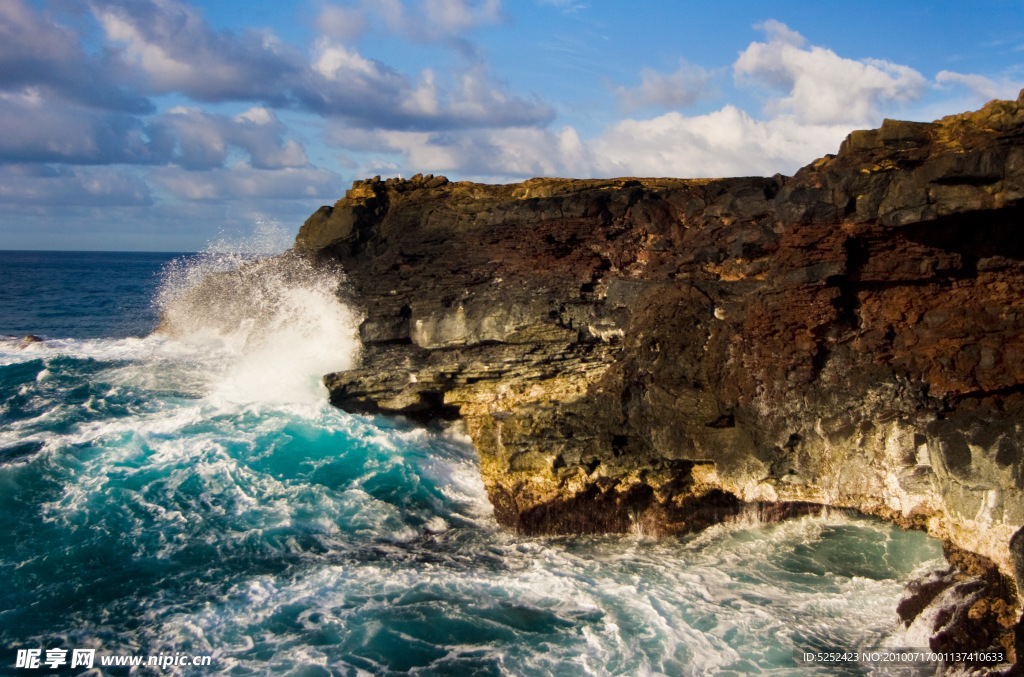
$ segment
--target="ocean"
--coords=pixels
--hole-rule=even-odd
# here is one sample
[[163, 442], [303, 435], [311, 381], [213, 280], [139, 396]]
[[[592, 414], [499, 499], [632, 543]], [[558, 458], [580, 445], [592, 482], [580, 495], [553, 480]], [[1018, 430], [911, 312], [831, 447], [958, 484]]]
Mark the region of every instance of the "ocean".
[[156, 334], [160, 311], [180, 300], [203, 274], [232, 268], [248, 257], [224, 254], [0, 252], [0, 634], [0, 674], [354, 676], [359, 675], [515, 676], [873, 674], [871, 665], [825, 666], [794, 661], [794, 651], [851, 651], [907, 644], [894, 610], [908, 579], [944, 565], [938, 541], [865, 518], [829, 514], [763, 525], [755, 517], [688, 536], [656, 539], [642, 535], [523, 537], [497, 526], [478, 475], [476, 453], [463, 435], [418, 429], [405, 421], [347, 414], [328, 405], [320, 375], [358, 362], [357, 317], [335, 295], [336, 280], [313, 274], [280, 280], [275, 289], [241, 303], [236, 316], [207, 321], [197, 309], [186, 332]]

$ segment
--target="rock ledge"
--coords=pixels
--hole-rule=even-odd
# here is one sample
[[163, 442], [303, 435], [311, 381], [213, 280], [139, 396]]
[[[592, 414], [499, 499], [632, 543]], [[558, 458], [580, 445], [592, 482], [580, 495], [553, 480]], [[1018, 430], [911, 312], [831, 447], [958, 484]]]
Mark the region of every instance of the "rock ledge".
[[694, 528], [745, 509], [787, 512], [810, 504], [849, 508], [927, 530], [958, 547], [986, 556], [1010, 573], [1007, 543], [1024, 518], [1024, 240], [1018, 233], [1024, 211], [1024, 105], [1019, 101], [994, 101], [981, 110], [923, 124], [886, 120], [880, 129], [851, 133], [837, 155], [823, 157], [790, 177], [696, 180], [623, 178], [606, 180], [535, 179], [512, 185], [488, 186], [429, 176], [356, 182], [341, 201], [314, 213], [298, 233], [296, 251], [341, 263], [364, 317], [360, 330], [364, 348], [361, 368], [324, 377], [334, 404], [350, 411], [405, 415], [418, 421], [462, 419], [481, 456], [483, 477], [500, 522], [527, 533], [641, 530], [661, 534]]

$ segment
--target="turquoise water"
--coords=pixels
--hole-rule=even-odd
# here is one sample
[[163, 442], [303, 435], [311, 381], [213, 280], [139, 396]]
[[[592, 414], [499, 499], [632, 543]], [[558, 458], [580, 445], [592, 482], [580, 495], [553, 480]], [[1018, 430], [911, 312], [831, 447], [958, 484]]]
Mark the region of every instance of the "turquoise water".
[[[349, 415], [328, 406], [318, 376], [358, 360], [354, 316], [336, 300], [327, 280], [287, 281], [234, 330], [205, 325], [200, 315], [175, 335], [148, 335], [158, 320], [153, 298], [171, 304], [202, 272], [225, 264], [201, 257], [0, 253], [0, 381], [0, 674], [50, 674], [14, 667], [18, 649], [93, 648], [97, 654], [209, 654], [209, 667], [138, 670], [131, 674], [236, 675], [655, 675], [841, 674], [792, 662], [793, 648], [862, 650], [889, 641], [896, 630], [895, 606], [906, 579], [942, 564], [938, 542], [873, 522], [836, 515], [780, 523], [719, 526], [696, 536], [655, 540], [638, 535], [576, 538], [524, 538], [497, 527], [478, 476], [476, 454], [464, 438], [419, 430], [399, 421]], [[30, 331], [46, 340], [26, 345], [19, 339]], [[100, 668], [101, 674], [129, 674], [128, 668]]]

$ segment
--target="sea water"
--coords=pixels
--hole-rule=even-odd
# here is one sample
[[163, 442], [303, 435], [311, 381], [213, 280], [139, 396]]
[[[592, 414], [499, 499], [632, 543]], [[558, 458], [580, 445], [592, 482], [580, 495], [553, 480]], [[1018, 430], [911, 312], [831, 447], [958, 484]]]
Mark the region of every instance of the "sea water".
[[[895, 607], [907, 579], [943, 564], [937, 541], [873, 521], [840, 516], [806, 517], [777, 524], [731, 524], [684, 537], [653, 539], [639, 535], [527, 538], [498, 527], [486, 498], [472, 445], [456, 433], [429, 432], [399, 420], [346, 414], [328, 405], [320, 376], [358, 361], [357, 317], [339, 301], [330, 279], [312, 273], [281, 279], [274, 293], [244, 302], [236, 326], [203, 322], [200, 312], [175, 333], [155, 333], [160, 307], [169, 307], [206, 272], [236, 266], [244, 257], [197, 255], [0, 252], [0, 594], [0, 674], [211, 675], [728, 675], [871, 674], [871, 666], [824, 667], [793, 662], [793, 649], [855, 651], [884, 645], [899, 630]], [[100, 665], [133, 657], [163, 659], [164, 668]], [[92, 650], [93, 672], [69, 664], [73, 651]], [[26, 668], [32, 649], [56, 659], [52, 667]]]

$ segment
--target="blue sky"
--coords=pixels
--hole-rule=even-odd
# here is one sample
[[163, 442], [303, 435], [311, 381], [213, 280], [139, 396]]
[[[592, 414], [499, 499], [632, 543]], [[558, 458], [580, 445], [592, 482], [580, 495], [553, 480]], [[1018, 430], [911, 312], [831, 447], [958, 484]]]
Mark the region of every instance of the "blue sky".
[[310, 212], [341, 197], [354, 178], [440, 173], [456, 181], [511, 182], [535, 176], [711, 176], [787, 174], [830, 151], [853, 129], [877, 126], [884, 117], [929, 120], [979, 107], [991, 98], [1015, 98], [1024, 84], [1024, 2], [744, 2], [605, 2], [569, 0], [302, 0], [286, 3], [267, 0], [0, 0], [0, 249], [198, 250], [215, 240], [240, 240], [255, 232], [286, 244]]

